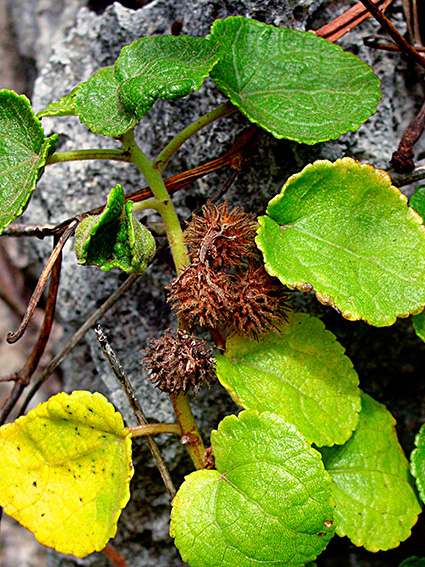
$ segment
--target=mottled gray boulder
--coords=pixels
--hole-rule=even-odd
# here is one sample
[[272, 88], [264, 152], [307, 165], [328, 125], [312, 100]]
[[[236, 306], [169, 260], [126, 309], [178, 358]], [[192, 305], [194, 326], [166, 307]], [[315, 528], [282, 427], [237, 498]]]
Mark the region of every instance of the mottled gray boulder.
[[[273, 24], [305, 29], [308, 21], [314, 28], [314, 17], [332, 18], [335, 13], [330, 2], [326, 12], [321, 11], [322, 0], [242, 0], [219, 3], [205, 0], [157, 0], [136, 11], [127, 10], [116, 2], [99, 17], [84, 7], [78, 14], [77, 23], [64, 40], [54, 46], [52, 55], [36, 81], [33, 100], [36, 111], [69, 92], [75, 85], [91, 76], [98, 67], [113, 64], [123, 46], [141, 36], [168, 33], [173, 22], [180, 19], [184, 24], [183, 34], [206, 36], [214, 19], [236, 14], [256, 18]], [[405, 69], [400, 56], [368, 51], [362, 44], [361, 37], [377, 32], [378, 26], [374, 21], [368, 21], [342, 41], [345, 48], [353, 50], [375, 68], [383, 83], [383, 99], [376, 115], [356, 133], [344, 135], [340, 140], [310, 147], [287, 141], [277, 142], [266, 135], [254, 154], [250, 169], [240, 175], [227, 196], [231, 202], [255, 213], [263, 212], [268, 200], [277, 193], [288, 176], [316, 158], [334, 159], [347, 155], [385, 167], [415, 102], [403, 81], [403, 75], [394, 73], [394, 68]], [[111, 343], [135, 387], [148, 418], [160, 421], [173, 420], [171, 404], [166, 397], [147, 384], [139, 361], [148, 336], [158, 336], [167, 326], [175, 326], [175, 319], [170, 311], [163, 288], [173, 277], [171, 271], [155, 263], [133, 288], [102, 321]], [[117, 536], [113, 543], [126, 557], [131, 567], [166, 566], [181, 566], [182, 562], [168, 535], [170, 503], [144, 443], [135, 443], [136, 476], [132, 482], [132, 500], [121, 517]], [[104, 203], [108, 191], [119, 182], [129, 192], [145, 184], [133, 166], [96, 161], [56, 165], [47, 169], [24, 218], [26, 222], [60, 222], [76, 213]], [[67, 336], [124, 280], [124, 275], [115, 271], [106, 274], [95, 268], [78, 268], [72, 250], [68, 248], [65, 258], [57, 311]], [[174, 103], [158, 102], [137, 128], [136, 137], [143, 150], [152, 157], [180, 130], [224, 100], [208, 79], [202, 89], [188, 98]], [[99, 349], [94, 334], [90, 331], [82, 344], [71, 354], [63, 365], [66, 390], [85, 389], [103, 391], [132, 426], [135, 422], [125, 399]], [[172, 160], [166, 173], [172, 175], [218, 156], [231, 146], [248, 122], [242, 116], [231, 116], [197, 134]], [[46, 133], [57, 132], [60, 137], [60, 150], [99, 147], [111, 148], [120, 146], [113, 140], [93, 135], [74, 117], [44, 119]], [[194, 410], [207, 443], [210, 429], [215, 427], [225, 414], [237, 409], [216, 384], [194, 399]], [[177, 439], [159, 440], [177, 486], [191, 466]], [[228, 173], [213, 175], [197, 183], [175, 199], [181, 218], [190, 216], [185, 195], [206, 197], [227, 179]], [[85, 560], [76, 560], [51, 553], [49, 566], [94, 565], [109, 565], [102, 555], [94, 554]], [[32, 249], [32, 256], [43, 262], [49, 252], [48, 244], [36, 242]], [[313, 299], [314, 310], [321, 315], [323, 308]], [[402, 25], [399, 13], [396, 21]]]

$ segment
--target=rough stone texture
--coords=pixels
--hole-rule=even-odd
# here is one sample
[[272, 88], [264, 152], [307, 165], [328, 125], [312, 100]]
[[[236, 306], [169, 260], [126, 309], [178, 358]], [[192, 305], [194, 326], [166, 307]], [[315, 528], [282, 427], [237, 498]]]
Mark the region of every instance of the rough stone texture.
[[[184, 34], [204, 36], [215, 18], [236, 14], [264, 20], [269, 23], [304, 29], [309, 18], [313, 28], [319, 27], [319, 19], [328, 20], [335, 15], [334, 2], [328, 2], [321, 8], [322, 0], [229, 0], [225, 2], [157, 0], [135, 12], [115, 3], [100, 17], [84, 8], [79, 12], [76, 25], [63, 40], [55, 45], [52, 56], [36, 82], [33, 100], [36, 111], [67, 93], [78, 83], [89, 78], [98, 67], [112, 64], [124, 45], [141, 36], [168, 33], [174, 20], [184, 21]], [[250, 170], [241, 175], [227, 195], [230, 201], [256, 213], [263, 212], [268, 200], [277, 193], [287, 177], [315, 159], [326, 158], [334, 160], [347, 154], [384, 168], [418, 99], [414, 97], [416, 84], [407, 85], [410, 76], [400, 55], [371, 52], [362, 46], [362, 37], [376, 33], [380, 26], [369, 20], [339, 43], [373, 65], [383, 84], [383, 99], [375, 116], [356, 133], [346, 135], [337, 141], [310, 147], [265, 137], [254, 155]], [[148, 336], [156, 336], [175, 321], [167, 305], [163, 287], [174, 276], [166, 269], [155, 264], [102, 322], [110, 340], [137, 392], [148, 417], [159, 421], [172, 419], [171, 405], [166, 397], [147, 384], [139, 362]], [[132, 567], [181, 566], [181, 561], [168, 535], [169, 502], [143, 442], [138, 442], [134, 451], [136, 475], [132, 483], [132, 500], [122, 515], [114, 545], [123, 552]], [[134, 168], [127, 165], [99, 162], [75, 163], [48, 168], [24, 217], [25, 222], [59, 222], [75, 213], [102, 204], [109, 189], [120, 181], [127, 192], [143, 184]], [[382, 350], [371, 348], [375, 341], [366, 325], [349, 323], [304, 295], [297, 304], [305, 310], [307, 297], [310, 307], [338, 334], [354, 359], [357, 369], [373, 377], [363, 385], [382, 401], [390, 397], [385, 389], [389, 379], [377, 388], [383, 371], [393, 371], [394, 357], [386, 352], [391, 341], [408, 341], [418, 348], [407, 324], [395, 326], [395, 331], [378, 330], [376, 342]], [[63, 276], [58, 303], [58, 313], [65, 330], [70, 334], [125, 278], [118, 272], [104, 273], [94, 268], [77, 268], [72, 251], [68, 249], [64, 259]], [[151, 157], [183, 127], [224, 100], [215, 90], [211, 82], [207, 81], [202, 89], [187, 99], [173, 103], [159, 102], [137, 128], [136, 136], [143, 150]], [[85, 341], [63, 364], [66, 389], [86, 389], [103, 391], [132, 425], [134, 421], [125, 399], [100, 351], [93, 333], [89, 333]], [[206, 129], [185, 145], [169, 166], [168, 176], [218, 156], [232, 144], [247, 122], [242, 117], [232, 116]], [[44, 119], [46, 131], [60, 133], [60, 150], [94, 147], [119, 147], [115, 141], [90, 134], [74, 117]], [[236, 409], [218, 386], [214, 386], [196, 397], [194, 409], [205, 439], [222, 417]], [[177, 486], [190, 468], [188, 459], [176, 439], [161, 439], [161, 446]], [[50, 567], [82, 565], [107, 566], [108, 562], [99, 553], [81, 561], [50, 553]], [[227, 174], [216, 174], [194, 185], [186, 193], [205, 197], [227, 178]], [[358, 564], [353, 548], [337, 541], [333, 546], [332, 564], [345, 564], [349, 548], [351, 566]], [[36, 241], [31, 252], [34, 261], [46, 259], [49, 244]], [[182, 194], [175, 200], [183, 219], [191, 213]], [[387, 555], [381, 564], [378, 558], [374, 565], [398, 565], [397, 557], [388, 562]], [[400, 10], [396, 8], [394, 21], [403, 30]], [[372, 356], [361, 363], [362, 349]], [[351, 330], [355, 328], [360, 339], [353, 342]], [[384, 351], [384, 366], [378, 366]], [[411, 361], [410, 351], [404, 355]]]
[[21, 55], [35, 62], [37, 70], [41, 69], [50, 57], [53, 45], [65, 37], [69, 29], [75, 25], [76, 14], [82, 6], [87, 5], [87, 0], [57, 0], [53, 2], [49, 0], [9, 0], [9, 8], [14, 24], [14, 30]]

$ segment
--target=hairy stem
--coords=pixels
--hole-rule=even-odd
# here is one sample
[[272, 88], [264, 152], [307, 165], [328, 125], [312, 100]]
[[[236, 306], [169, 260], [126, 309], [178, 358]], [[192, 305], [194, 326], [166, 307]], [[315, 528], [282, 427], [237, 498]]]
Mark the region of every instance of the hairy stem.
[[165, 225], [169, 243], [176, 269], [178, 274], [189, 264], [189, 260], [181, 226], [175, 210], [164, 182], [159, 173], [153, 166], [151, 162], [138, 146], [135, 141], [133, 132], [131, 131], [122, 136], [121, 140], [125, 148], [131, 156], [131, 160], [139, 169], [144, 176], [154, 196], [161, 204], [161, 215]]
[[175, 414], [180, 425], [182, 433], [181, 442], [186, 448], [197, 470], [205, 468], [203, 458], [205, 451], [205, 449], [190, 406], [188, 398], [186, 394], [182, 392], [175, 394], [171, 394], [171, 398]]
[[138, 212], [144, 210], [151, 209], [155, 210], [162, 215], [162, 211], [164, 207], [163, 202], [157, 200], [157, 199], [153, 198], [151, 199], [147, 199], [143, 201], [133, 202], [134, 203], [132, 211], [133, 213]]
[[[138, 146], [135, 141], [133, 131], [124, 134], [121, 138], [124, 148], [130, 153], [133, 162], [143, 174], [155, 198], [161, 203], [160, 212], [164, 222], [167, 235], [177, 274], [181, 273], [189, 263], [189, 259], [181, 226], [177, 215], [164, 182], [158, 170], [154, 168], [151, 162]], [[196, 468], [203, 468], [203, 455], [205, 451], [202, 439], [194, 418], [188, 399], [185, 394], [172, 395], [174, 410], [181, 429], [181, 440], [186, 447]]]
[[188, 139], [197, 132], [217, 120], [231, 114], [238, 110], [233, 104], [228, 101], [198, 119], [183, 130], [164, 148], [153, 162], [153, 167], [160, 173], [162, 173], [169, 160]]
[[179, 423], [150, 423], [148, 424], [144, 424], [137, 426], [129, 427], [130, 435], [132, 438], [140, 436], [153, 435], [157, 435], [167, 433], [181, 435], [181, 429]]
[[104, 149], [89, 149], [85, 150], [80, 150], [60, 152], [55, 153], [46, 160], [46, 165], [50, 165], [64, 162], [86, 160], [107, 160], [116, 161], [131, 162], [131, 158], [127, 152], [122, 150]]

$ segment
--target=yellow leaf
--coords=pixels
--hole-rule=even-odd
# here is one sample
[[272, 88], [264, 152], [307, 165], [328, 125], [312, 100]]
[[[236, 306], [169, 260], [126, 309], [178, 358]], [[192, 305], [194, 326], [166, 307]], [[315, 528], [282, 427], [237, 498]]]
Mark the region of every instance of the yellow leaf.
[[17, 420], [0, 428], [0, 504], [6, 512], [34, 534], [39, 542], [62, 553], [82, 557], [104, 548], [109, 539], [116, 534], [118, 517], [130, 498], [129, 483], [134, 473], [131, 461], [131, 439], [120, 415], [102, 394], [76, 390], [73, 394], [60, 393]]

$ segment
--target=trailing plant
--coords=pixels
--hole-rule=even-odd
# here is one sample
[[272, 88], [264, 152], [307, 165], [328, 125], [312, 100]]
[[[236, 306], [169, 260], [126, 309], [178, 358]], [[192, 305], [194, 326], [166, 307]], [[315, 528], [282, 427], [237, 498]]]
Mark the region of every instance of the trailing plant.
[[[124, 161], [136, 165], [150, 188], [126, 194], [120, 184], [111, 190], [104, 208], [82, 213], [54, 228], [55, 246], [19, 331], [8, 336], [9, 343], [19, 340], [52, 271], [48, 305], [52, 318], [63, 245], [74, 232], [77, 263], [141, 275], [156, 256], [154, 234], [134, 215], [151, 208], [162, 217], [177, 276], [168, 286], [169, 300], [178, 318], [178, 329], [149, 342], [143, 354], [150, 381], [172, 398], [177, 422], [149, 424], [122, 369], [101, 330], [99, 340], [141, 424], [127, 429], [121, 416], [101, 394], [82, 391], [58, 394], [0, 430], [0, 503], [4, 510], [32, 532], [38, 541], [61, 552], [81, 557], [103, 549], [116, 532], [119, 514], [130, 497], [129, 483], [132, 477], [131, 439], [146, 435], [172, 501], [170, 533], [184, 561], [195, 567], [302, 566], [316, 559], [334, 535], [346, 536], [356, 545], [372, 551], [392, 549], [408, 538], [425, 499], [425, 430], [418, 432], [411, 468], [397, 440], [395, 421], [386, 408], [359, 389], [359, 377], [340, 343], [318, 318], [290, 310], [290, 290], [313, 291], [321, 303], [334, 307], [343, 317], [379, 327], [393, 324], [397, 318], [414, 314], [417, 333], [424, 338], [425, 266], [424, 190], [418, 190], [410, 206], [386, 172], [348, 157], [333, 162], [317, 160], [289, 179], [258, 219], [238, 208], [210, 201], [188, 223], [185, 234], [170, 197], [173, 183], [162, 179], [165, 166], [186, 140], [213, 122], [238, 110], [255, 124], [234, 152], [254, 143], [260, 127], [274, 136], [312, 145], [354, 131], [374, 113], [380, 100], [379, 79], [362, 60], [312, 33], [279, 28], [237, 16], [215, 22], [208, 37], [167, 36], [138, 39], [124, 49], [113, 66], [100, 69], [91, 78], [35, 115], [27, 99], [11, 91], [0, 90], [0, 221], [2, 230], [23, 213], [45, 167], [72, 160], [97, 159]], [[158, 99], [175, 100], [199, 89], [207, 76], [229, 100], [185, 128], [151, 162], [137, 144], [132, 131]], [[190, 407], [190, 394], [216, 377], [243, 411], [226, 417], [211, 434], [211, 447], [206, 452]], [[56, 151], [57, 135], [46, 137], [40, 121], [43, 117], [75, 115], [93, 132], [119, 140], [123, 149]], [[161, 433], [178, 434], [189, 453], [196, 471], [187, 476], [177, 493], [152, 436]], [[30, 370], [16, 376], [15, 400], [29, 380], [43, 347], [38, 346]], [[208, 329], [218, 351], [193, 334], [201, 327]], [[51, 325], [47, 321], [40, 341], [44, 344]], [[423, 560], [412, 557], [402, 564], [421, 565]]]

